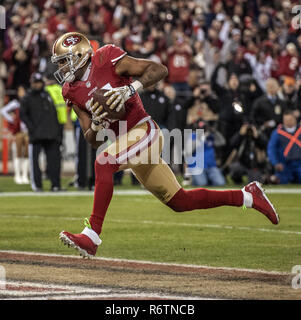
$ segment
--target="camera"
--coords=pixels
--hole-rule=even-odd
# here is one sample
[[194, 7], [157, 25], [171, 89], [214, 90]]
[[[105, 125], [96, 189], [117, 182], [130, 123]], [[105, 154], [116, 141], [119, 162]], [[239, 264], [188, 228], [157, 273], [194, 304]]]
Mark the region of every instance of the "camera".
[[214, 120], [208, 120], [206, 121], [201, 118], [199, 119], [198, 119], [192, 124], [192, 128], [193, 130], [198, 129], [202, 129], [207, 132], [214, 132], [216, 127], [216, 121]]
[[247, 130], [247, 135], [252, 136], [253, 136], [253, 130], [251, 125], [248, 125]]

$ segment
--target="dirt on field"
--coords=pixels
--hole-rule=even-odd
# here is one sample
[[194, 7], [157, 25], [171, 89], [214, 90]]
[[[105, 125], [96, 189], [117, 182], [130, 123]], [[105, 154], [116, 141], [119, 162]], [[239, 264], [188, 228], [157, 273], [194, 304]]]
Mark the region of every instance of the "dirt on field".
[[220, 268], [199, 267], [195, 266], [164, 264], [104, 259], [98, 258], [90, 260], [67, 256], [36, 254], [2, 251], [0, 255], [0, 265], [5, 268], [7, 285], [5, 289], [0, 290], [0, 299], [17, 299], [21, 298], [32, 299], [175, 299], [301, 299], [301, 289], [292, 289], [293, 274], [265, 272], [253, 272], [245, 270]]

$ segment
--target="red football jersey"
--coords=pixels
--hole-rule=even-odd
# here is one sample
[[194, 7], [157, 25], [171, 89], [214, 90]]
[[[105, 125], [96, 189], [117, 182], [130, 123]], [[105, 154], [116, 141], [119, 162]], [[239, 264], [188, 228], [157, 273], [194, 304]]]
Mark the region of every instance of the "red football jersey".
[[285, 76], [294, 77], [298, 71], [300, 64], [299, 58], [295, 56], [293, 56], [289, 54], [284, 54], [286, 55], [280, 56], [277, 60], [277, 70], [274, 71], [272, 75], [277, 78], [281, 76]]
[[168, 60], [169, 80], [172, 84], [173, 83], [187, 82], [189, 74], [189, 69], [190, 57], [191, 57], [190, 53], [186, 52], [177, 52], [171, 48], [172, 49], [168, 51]]
[[[75, 104], [80, 108], [90, 113], [86, 106], [93, 94], [98, 89], [109, 89], [129, 85], [132, 81], [132, 77], [120, 76], [115, 73], [115, 65], [120, 59], [124, 57], [127, 53], [121, 49], [113, 45], [105, 45], [96, 51], [95, 55], [92, 56], [91, 63], [88, 70], [87, 69], [88, 75], [85, 81], [81, 80], [70, 83], [66, 82], [63, 86], [62, 91], [63, 96], [67, 104]], [[144, 118], [149, 116], [143, 106], [142, 102], [138, 93], [137, 93], [125, 102], [126, 117], [122, 120], [127, 120], [127, 130], [131, 129], [137, 123]], [[118, 120], [110, 124], [109, 128], [118, 134]]]
[[14, 135], [20, 132], [21, 130], [21, 124], [19, 112], [19, 109], [16, 109], [12, 112], [14, 112], [14, 119], [13, 123], [9, 123], [8, 121], [8, 128], [10, 132]]

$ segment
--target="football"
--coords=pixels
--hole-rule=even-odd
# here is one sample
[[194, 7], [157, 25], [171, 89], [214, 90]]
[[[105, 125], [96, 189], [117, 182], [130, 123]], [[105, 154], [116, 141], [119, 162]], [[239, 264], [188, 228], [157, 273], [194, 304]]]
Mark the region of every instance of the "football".
[[103, 89], [99, 89], [95, 91], [93, 95], [93, 101], [98, 103], [103, 106], [103, 110], [102, 113], [107, 112], [108, 112], [108, 114], [105, 118], [112, 119], [116, 120], [114, 119], [120, 120], [124, 119], [126, 113], [124, 104], [123, 106], [119, 112], [110, 109], [110, 108], [106, 103], [106, 102], [109, 98], [110, 97], [106, 97], [105, 98], [104, 93], [110, 90]]

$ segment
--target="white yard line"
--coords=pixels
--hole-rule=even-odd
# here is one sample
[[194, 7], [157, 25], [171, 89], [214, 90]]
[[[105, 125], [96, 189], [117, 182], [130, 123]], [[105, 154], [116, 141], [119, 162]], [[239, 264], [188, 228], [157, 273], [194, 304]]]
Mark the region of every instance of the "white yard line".
[[[125, 298], [129, 298], [133, 299], [138, 298], [171, 299], [182, 300], [213, 300], [207, 298], [192, 296], [168, 295], [157, 293], [151, 293], [140, 291], [122, 289], [110, 288], [106, 289], [94, 287], [77, 285], [51, 284], [52, 283], [35, 282], [23, 281], [17, 280], [19, 281], [6, 281], [6, 288], [1, 290], [0, 291], [0, 300], [11, 299], [42, 300], [51, 298], [52, 300], [89, 299], [102, 299]], [[9, 288], [13, 286], [13, 289]], [[6, 299], [5, 296], [9, 296]]]
[[[93, 260], [104, 261], [108, 261], [140, 264], [141, 265], [145, 265], [145, 264], [157, 266], [179, 267], [183, 267], [195, 270], [204, 269], [221, 270], [236, 271], [254, 273], [258, 274], [275, 275], [291, 275], [291, 273], [282, 272], [276, 271], [269, 271], [257, 269], [236, 268], [226, 267], [216, 267], [205, 265], [182, 264], [174, 263], [155, 262], [151, 261], [132, 260], [128, 259], [123, 259], [98, 257], [94, 257]], [[51, 257], [58, 257], [62, 259], [67, 259], [71, 258], [76, 259], [84, 259], [79, 256], [69, 255], [53, 254], [49, 254], [33, 252], [26, 251], [4, 250], [0, 250], [0, 253], [9, 253], [14, 254], [38, 256]]]
[[[95, 195], [93, 191], [77, 191], [55, 192], [33, 192], [30, 191], [26, 192], [6, 192], [0, 193], [0, 197], [53, 197], [57, 197], [91, 196]], [[126, 189], [124, 190], [115, 190], [113, 195], [128, 196], [138, 196], [151, 195], [150, 191], [144, 190], [140, 190]], [[268, 188], [264, 190], [268, 194], [301, 194], [301, 188]], [[216, 190], [240, 190], [237, 188], [232, 188], [224, 189], [220, 188]]]
[[72, 295], [62, 295], [64, 296], [57, 295], [53, 295], [42, 297], [44, 296], [34, 297], [24, 297], [19, 298], [15, 297], [16, 298], [0, 299], [3, 300], [117, 300], [132, 300], [143, 299], [150, 300], [148, 299], [163, 300], [226, 300], [224, 299], [214, 298], [196, 297], [182, 296], [184, 297], [178, 296], [165, 296], [158, 293], [157, 295], [153, 294], [147, 294], [147, 292], [139, 294], [140, 293], [134, 294], [127, 294], [126, 292], [121, 294], [96, 294], [90, 295], [86, 294]]

